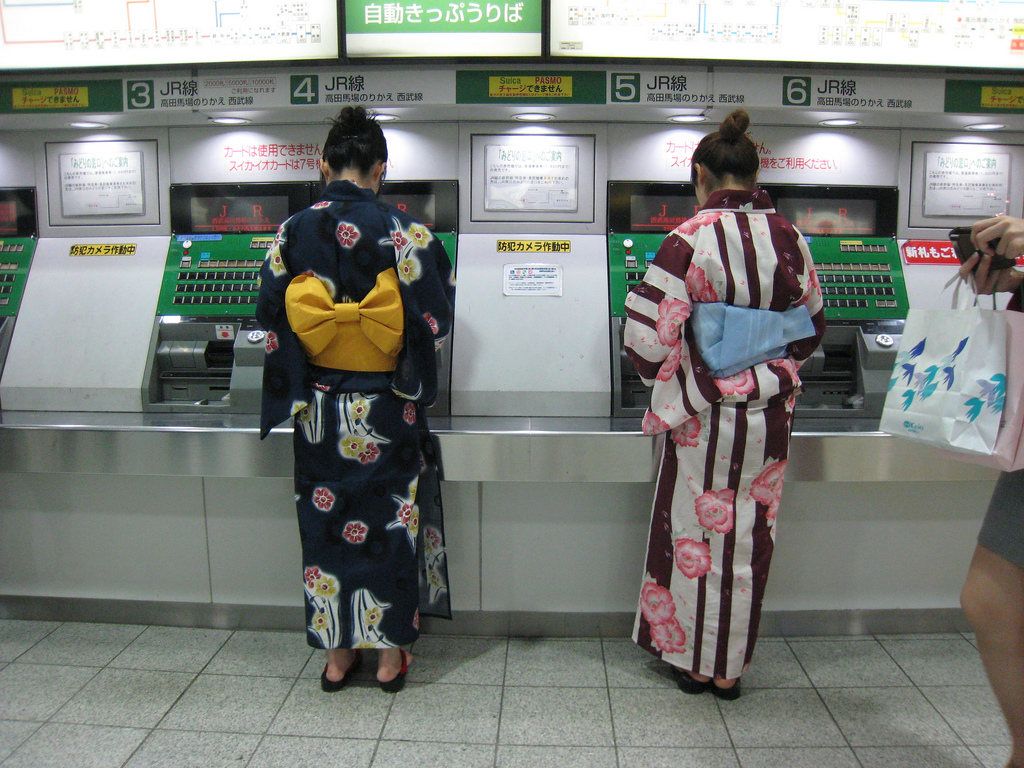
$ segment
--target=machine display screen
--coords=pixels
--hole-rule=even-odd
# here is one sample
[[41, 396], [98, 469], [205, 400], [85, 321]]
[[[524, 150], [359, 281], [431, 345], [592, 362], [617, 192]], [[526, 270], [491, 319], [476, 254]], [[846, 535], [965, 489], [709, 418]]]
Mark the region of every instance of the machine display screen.
[[212, 184], [171, 184], [170, 191], [171, 228], [173, 234], [274, 234], [280, 225], [289, 217], [311, 205], [311, 184], [304, 182], [286, 183]]
[[389, 181], [384, 184], [379, 193], [380, 200], [397, 208], [421, 223], [434, 233], [456, 233], [458, 226], [458, 185], [456, 181], [444, 180]]
[[649, 182], [609, 181], [608, 186], [608, 229], [610, 233], [621, 234], [661, 234], [670, 232], [682, 223], [695, 215], [698, 205], [693, 186], [687, 183], [669, 182]]
[[831, 199], [786, 197], [776, 202], [776, 210], [806, 235], [835, 236], [871, 236], [875, 234], [877, 211], [877, 202], [872, 199], [847, 199], [841, 200]]
[[381, 200], [395, 207], [411, 216], [429, 229], [434, 230], [436, 223], [436, 198], [433, 193], [419, 194], [391, 193], [385, 192], [379, 195]]
[[868, 237], [895, 237], [897, 229], [898, 189], [893, 187], [790, 185], [765, 184], [761, 188], [769, 193], [777, 211], [807, 236]]
[[0, 237], [27, 237], [36, 235], [35, 206], [35, 190], [31, 188], [2, 188], [0, 192]]
[[287, 196], [223, 196], [196, 198], [191, 199], [191, 212], [194, 231], [198, 233], [257, 233], [276, 232], [278, 227], [289, 215], [289, 202]]
[[634, 232], [670, 232], [685, 221], [694, 216], [699, 207], [695, 196], [657, 195], [634, 194], [630, 196], [630, 230]]
[[11, 236], [17, 234], [17, 216], [16, 205], [14, 201], [0, 201], [0, 236]]

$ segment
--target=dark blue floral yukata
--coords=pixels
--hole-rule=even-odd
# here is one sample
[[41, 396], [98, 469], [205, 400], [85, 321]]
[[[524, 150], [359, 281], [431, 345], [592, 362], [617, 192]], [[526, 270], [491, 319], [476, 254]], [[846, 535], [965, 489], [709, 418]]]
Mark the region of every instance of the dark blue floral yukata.
[[[435, 521], [440, 510], [436, 445], [426, 428], [422, 407], [434, 401], [437, 391], [436, 348], [450, 332], [453, 319], [454, 285], [451, 264], [442, 244], [420, 223], [347, 180], [328, 184], [318, 203], [284, 221], [262, 267], [256, 316], [267, 332], [261, 437], [286, 419], [294, 417], [295, 494], [302, 549], [308, 643], [317, 648], [377, 648], [405, 646], [417, 639], [420, 612], [450, 616], [442, 526]], [[287, 319], [285, 291], [294, 277], [311, 273], [327, 287], [335, 302], [359, 302], [373, 289], [378, 275], [389, 268], [398, 273], [404, 318], [404, 344], [393, 371], [353, 371], [312, 365]]]

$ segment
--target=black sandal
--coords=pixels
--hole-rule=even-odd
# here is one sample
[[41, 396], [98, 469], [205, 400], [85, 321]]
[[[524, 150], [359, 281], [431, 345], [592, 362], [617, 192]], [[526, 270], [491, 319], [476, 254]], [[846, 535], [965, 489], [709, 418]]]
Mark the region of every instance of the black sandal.
[[719, 687], [712, 684], [711, 693], [718, 699], [726, 701], [732, 701], [737, 700], [741, 695], [740, 682], [738, 678], [732, 686], [725, 688]]
[[672, 674], [674, 679], [681, 691], [691, 695], [698, 695], [714, 688], [711, 680], [701, 682], [692, 677], [687, 671], [677, 667], [671, 667]]
[[362, 660], [362, 656], [361, 651], [357, 649], [355, 653], [352, 661], [342, 678], [336, 681], [329, 680], [326, 675], [328, 667], [326, 663], [321, 676], [321, 689], [325, 692], [336, 692], [342, 690], [348, 683], [353, 675], [359, 670]]
[[379, 686], [384, 692], [391, 693], [397, 693], [403, 689], [408, 669], [409, 660], [411, 656], [404, 648], [400, 648], [402, 659], [402, 666], [396, 677], [388, 681], [379, 681]]

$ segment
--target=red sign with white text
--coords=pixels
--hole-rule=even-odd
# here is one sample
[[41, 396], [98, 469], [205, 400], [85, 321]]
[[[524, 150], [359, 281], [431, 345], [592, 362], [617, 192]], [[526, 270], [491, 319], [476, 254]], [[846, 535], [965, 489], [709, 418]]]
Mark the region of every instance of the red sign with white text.
[[959, 265], [959, 261], [955, 254], [952, 244], [949, 240], [907, 240], [901, 247], [902, 256], [905, 264], [918, 264]]
[[[926, 264], [949, 265], [959, 265], [959, 261], [956, 256], [951, 243], [947, 240], [907, 240], [901, 247], [902, 256], [905, 264]], [[1018, 259], [1018, 265], [1022, 261]]]

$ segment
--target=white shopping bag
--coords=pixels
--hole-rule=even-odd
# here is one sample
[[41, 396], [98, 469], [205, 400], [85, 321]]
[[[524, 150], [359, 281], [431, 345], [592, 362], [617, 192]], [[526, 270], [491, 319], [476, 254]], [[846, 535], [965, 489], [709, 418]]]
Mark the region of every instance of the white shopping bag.
[[881, 431], [918, 442], [967, 454], [989, 455], [995, 450], [1006, 398], [1006, 324], [1000, 312], [972, 304], [964, 306], [954, 291], [954, 309], [910, 309], [882, 413], [880, 425]]

